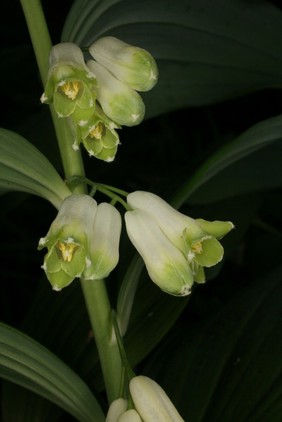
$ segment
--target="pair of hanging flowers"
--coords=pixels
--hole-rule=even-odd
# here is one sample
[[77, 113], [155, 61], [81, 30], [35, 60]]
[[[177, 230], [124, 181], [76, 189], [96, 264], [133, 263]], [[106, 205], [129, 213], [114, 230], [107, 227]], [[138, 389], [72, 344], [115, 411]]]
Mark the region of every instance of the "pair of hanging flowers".
[[119, 398], [112, 402], [106, 417], [106, 422], [149, 422], [153, 421], [184, 422], [184, 421], [173, 404], [170, 399], [160, 385], [150, 378], [145, 376], [140, 375], [132, 378], [129, 383], [129, 390], [132, 401], [131, 405], [125, 398]]
[[148, 91], [156, 84], [158, 77], [158, 70], [154, 58], [144, 49], [130, 45], [114, 37], [103, 37], [92, 44], [88, 50], [93, 59], [86, 62], [82, 51], [75, 43], [60, 43], [52, 48], [49, 58], [50, 65], [46, 87], [41, 99], [42, 103], [52, 103], [58, 116], [62, 118], [67, 118], [74, 134], [73, 149], [78, 150], [81, 142], [90, 155], [107, 162], [113, 161], [115, 157], [119, 143], [119, 136], [116, 130], [124, 126], [132, 126], [137, 125], [143, 120], [145, 112], [145, 106], [138, 91]]
[[[190, 294], [194, 282], [202, 284], [205, 280], [204, 268], [214, 266], [223, 259], [224, 250], [219, 240], [235, 226], [230, 222], [217, 221], [211, 222], [201, 219], [193, 219], [180, 213], [158, 196], [149, 192], [137, 191], [127, 195], [128, 210], [125, 214], [126, 230], [131, 241], [143, 259], [151, 279], [156, 284], [165, 292], [177, 296], [184, 296]], [[63, 202], [55, 219], [46, 236], [40, 239], [39, 250], [47, 246], [48, 252], [45, 257], [43, 268], [54, 290], [59, 290], [68, 285], [77, 277], [82, 277], [87, 280], [95, 280], [107, 277], [117, 264], [119, 259], [119, 242], [122, 223], [120, 214], [113, 205], [106, 203], [97, 204], [95, 200], [87, 195], [70, 195]]]

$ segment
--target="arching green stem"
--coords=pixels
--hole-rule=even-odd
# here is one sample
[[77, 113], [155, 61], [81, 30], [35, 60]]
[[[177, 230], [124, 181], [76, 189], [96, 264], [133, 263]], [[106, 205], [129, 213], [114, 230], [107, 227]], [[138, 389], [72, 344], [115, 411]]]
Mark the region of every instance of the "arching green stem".
[[[97, 280], [93, 282], [82, 280], [82, 287], [89, 316], [92, 326], [95, 339], [99, 353], [108, 397], [110, 402], [118, 397], [119, 388], [122, 374], [122, 365], [118, 347], [113, 330], [111, 314], [111, 310], [105, 285], [104, 280]], [[52, 45], [47, 25], [45, 19], [40, 0], [21, 0], [21, 4], [23, 9], [35, 54], [43, 84], [45, 84], [48, 76], [49, 59], [49, 55]], [[65, 119], [58, 118], [51, 106], [51, 111], [56, 133], [66, 178], [70, 178], [75, 175], [81, 177], [81, 181], [74, 186], [73, 192], [78, 193], [85, 193], [84, 168], [80, 151], [74, 151], [72, 147], [73, 141], [71, 132]]]

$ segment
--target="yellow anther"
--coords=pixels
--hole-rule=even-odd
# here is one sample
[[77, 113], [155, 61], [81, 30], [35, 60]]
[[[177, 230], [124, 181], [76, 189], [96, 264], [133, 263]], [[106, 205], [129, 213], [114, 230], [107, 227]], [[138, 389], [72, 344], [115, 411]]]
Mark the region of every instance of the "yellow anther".
[[197, 254], [201, 254], [203, 250], [201, 242], [199, 242], [201, 241], [197, 242], [191, 245], [191, 249], [193, 253]]
[[78, 81], [68, 81], [70, 82], [66, 82], [60, 87], [63, 92], [69, 99], [74, 100], [75, 100], [79, 91], [81, 87], [81, 83]]
[[100, 140], [103, 136], [105, 131], [105, 125], [101, 122], [100, 122], [90, 130], [89, 135], [92, 139], [93, 138]]
[[59, 241], [60, 242], [57, 242], [56, 246], [63, 260], [67, 262], [71, 262], [73, 255], [75, 251], [78, 247], [79, 245], [75, 243], [71, 242], [67, 242], [67, 243]]

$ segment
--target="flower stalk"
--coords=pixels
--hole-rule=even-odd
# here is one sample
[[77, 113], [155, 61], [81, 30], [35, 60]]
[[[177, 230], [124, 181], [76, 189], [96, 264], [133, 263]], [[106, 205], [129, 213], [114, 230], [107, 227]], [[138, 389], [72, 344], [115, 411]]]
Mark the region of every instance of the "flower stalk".
[[[52, 48], [52, 44], [47, 25], [40, 0], [20, 0], [25, 17], [31, 39], [43, 85], [46, 83], [49, 69], [49, 54]], [[62, 119], [58, 119], [53, 107], [54, 106], [50, 106], [51, 114], [57, 138], [65, 175], [66, 178], [75, 174], [83, 176], [84, 174], [84, 169], [81, 154], [73, 150], [70, 141], [72, 134], [70, 129], [66, 122]], [[85, 186], [82, 184], [76, 186], [74, 190], [75, 193], [85, 193]]]
[[[111, 310], [104, 280], [85, 280], [81, 279], [81, 284], [88, 312], [99, 354], [109, 403], [118, 397], [119, 384], [121, 376], [122, 367], [117, 342], [116, 344], [111, 318]], [[38, 65], [43, 85], [46, 83], [49, 69], [49, 55], [52, 45], [48, 29], [40, 0], [20, 0], [30, 35], [33, 47]], [[84, 168], [81, 153], [74, 150], [70, 141], [73, 135], [65, 119], [59, 119], [51, 104], [50, 108], [64, 169], [65, 177], [69, 178], [75, 175], [82, 177], [84, 176]], [[79, 194], [85, 193], [85, 183], [80, 183], [73, 188], [73, 192]]]
[[122, 377], [123, 368], [118, 345], [112, 323], [112, 312], [107, 293], [105, 287], [104, 280], [96, 280], [94, 281], [81, 279], [81, 284], [88, 312], [98, 351], [102, 370], [104, 378], [108, 401], [110, 403], [119, 397], [120, 381]]

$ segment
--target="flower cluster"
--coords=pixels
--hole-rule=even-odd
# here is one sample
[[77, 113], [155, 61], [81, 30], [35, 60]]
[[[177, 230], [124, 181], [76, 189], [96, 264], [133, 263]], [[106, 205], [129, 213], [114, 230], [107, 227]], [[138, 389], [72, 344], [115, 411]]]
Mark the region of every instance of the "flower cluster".
[[67, 118], [74, 134], [73, 148], [77, 150], [82, 143], [90, 155], [107, 162], [113, 161], [115, 157], [119, 143], [119, 137], [117, 131], [122, 125], [131, 126], [139, 124], [144, 117], [145, 107], [141, 97], [137, 91], [148, 91], [157, 83], [158, 73], [156, 64], [153, 58], [146, 50], [133, 46], [113, 37], [105, 37], [96, 41], [90, 46], [89, 51], [93, 59], [85, 63], [84, 56], [81, 50], [75, 43], [61, 43], [54, 46], [50, 52], [49, 61], [49, 72], [46, 87], [41, 99], [42, 103], [53, 103], [57, 115], [62, 118]]
[[[219, 221], [210, 222], [202, 219], [193, 219], [177, 211], [158, 196], [148, 192], [137, 191], [127, 195], [127, 202], [130, 208], [125, 214], [125, 220], [128, 236], [142, 257], [152, 281], [167, 293], [178, 296], [184, 296], [189, 294], [194, 283], [203, 283], [205, 279], [204, 267], [212, 267], [222, 260], [224, 252], [223, 248], [218, 239], [222, 238], [234, 227], [232, 223]], [[87, 195], [70, 195], [64, 200], [54, 221], [45, 237], [40, 239], [39, 250], [47, 246], [48, 252], [45, 257], [43, 268], [54, 290], [59, 290], [68, 285], [77, 277], [92, 280], [105, 278], [114, 269], [118, 262], [119, 256], [119, 242], [121, 230], [121, 216], [114, 206], [107, 203], [102, 203], [98, 205], [94, 199]]]
[[132, 378], [129, 385], [130, 394], [134, 405], [134, 409], [128, 409], [128, 401], [123, 398], [119, 398], [112, 403], [107, 414], [106, 422], [146, 422], [157, 421], [180, 422], [184, 422], [184, 421], [167, 395], [160, 385], [150, 378], [145, 376], [140, 375]]

